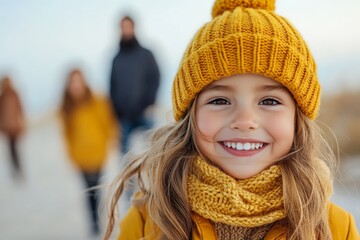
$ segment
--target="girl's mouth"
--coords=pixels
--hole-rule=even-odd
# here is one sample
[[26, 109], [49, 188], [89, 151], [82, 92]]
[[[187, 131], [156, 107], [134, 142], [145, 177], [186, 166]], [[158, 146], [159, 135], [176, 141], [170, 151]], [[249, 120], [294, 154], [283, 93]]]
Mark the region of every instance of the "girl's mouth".
[[241, 151], [253, 151], [261, 149], [266, 146], [266, 143], [254, 142], [229, 142], [226, 141], [222, 142], [222, 145], [227, 148], [236, 150]]

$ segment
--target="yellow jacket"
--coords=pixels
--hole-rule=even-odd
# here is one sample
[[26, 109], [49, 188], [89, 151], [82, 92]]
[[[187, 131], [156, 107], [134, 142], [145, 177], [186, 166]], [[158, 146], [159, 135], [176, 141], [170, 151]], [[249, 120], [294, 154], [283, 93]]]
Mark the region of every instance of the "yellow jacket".
[[[131, 207], [127, 215], [120, 224], [120, 233], [117, 240], [139, 240], [145, 237], [146, 240], [151, 240], [145, 236], [151, 234], [151, 221], [143, 210], [140, 210], [134, 207]], [[353, 217], [348, 213], [339, 207], [333, 204], [330, 204], [329, 212], [330, 220], [330, 224], [333, 240], [359, 240], [360, 238]], [[192, 240], [216, 240], [216, 234], [213, 226], [210, 220], [204, 218], [194, 213], [192, 217], [196, 227], [193, 231], [192, 236]], [[275, 224], [268, 233], [264, 240], [286, 240], [286, 230], [284, 227]]]
[[77, 167], [86, 172], [99, 171], [103, 166], [106, 160], [109, 140], [115, 132], [115, 122], [109, 102], [104, 98], [94, 96], [93, 99], [76, 107], [66, 121], [62, 114], [66, 144], [70, 157], [74, 162]]

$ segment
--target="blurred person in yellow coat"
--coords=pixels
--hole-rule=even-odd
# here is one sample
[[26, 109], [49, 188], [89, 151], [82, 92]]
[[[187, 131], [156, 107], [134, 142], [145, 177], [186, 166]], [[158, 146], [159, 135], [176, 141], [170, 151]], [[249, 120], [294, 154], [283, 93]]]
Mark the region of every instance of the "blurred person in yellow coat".
[[100, 176], [106, 160], [110, 140], [115, 137], [116, 130], [115, 121], [112, 113], [111, 106], [106, 98], [97, 96], [92, 92], [86, 83], [84, 76], [80, 69], [74, 69], [69, 73], [63, 97], [61, 109], [61, 117], [64, 129], [64, 133], [69, 156], [84, 178], [86, 186], [89, 190], [87, 192], [88, 205], [92, 219], [92, 233], [97, 235], [100, 231], [99, 224], [98, 208], [100, 198], [98, 189], [95, 188], [99, 183]]
[[0, 132], [2, 132], [8, 140], [10, 152], [11, 159], [11, 163], [13, 168], [13, 176], [17, 178], [23, 176], [17, 146], [18, 141], [23, 132], [25, 123], [25, 119], [21, 102], [20, 98], [18, 94], [11, 81], [10, 77], [6, 76], [1, 79], [0, 84]]

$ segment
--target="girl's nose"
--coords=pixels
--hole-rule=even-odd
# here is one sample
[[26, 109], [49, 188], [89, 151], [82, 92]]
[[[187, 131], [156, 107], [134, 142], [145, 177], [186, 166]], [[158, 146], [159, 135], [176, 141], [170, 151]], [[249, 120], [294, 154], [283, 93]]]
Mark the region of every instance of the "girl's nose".
[[232, 114], [232, 119], [230, 124], [230, 128], [233, 129], [237, 130], [244, 131], [254, 130], [258, 128], [258, 123], [256, 119], [256, 115], [254, 111], [249, 107], [242, 107], [238, 109]]

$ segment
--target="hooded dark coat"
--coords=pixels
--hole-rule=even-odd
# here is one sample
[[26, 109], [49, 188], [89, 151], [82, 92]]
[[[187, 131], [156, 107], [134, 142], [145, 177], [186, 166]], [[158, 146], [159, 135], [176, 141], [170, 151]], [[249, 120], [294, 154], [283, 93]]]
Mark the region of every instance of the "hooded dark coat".
[[116, 114], [118, 119], [123, 119], [132, 120], [141, 118], [146, 108], [151, 105], [154, 104], [159, 83], [160, 75], [158, 67], [152, 52], [142, 47], [135, 38], [126, 43], [122, 42], [120, 44], [120, 50], [113, 60], [111, 73], [110, 92], [110, 97]]

